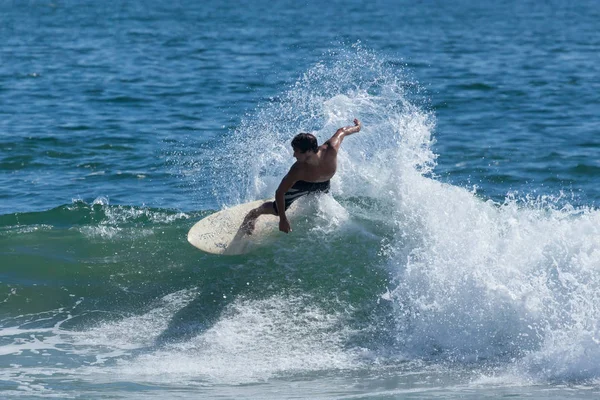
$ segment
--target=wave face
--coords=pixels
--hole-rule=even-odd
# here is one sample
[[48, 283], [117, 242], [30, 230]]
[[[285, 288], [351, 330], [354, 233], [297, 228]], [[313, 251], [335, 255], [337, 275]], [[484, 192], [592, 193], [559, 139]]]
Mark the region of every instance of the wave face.
[[600, 211], [571, 205], [566, 199], [547, 196], [524, 198], [508, 194], [503, 201], [485, 200], [474, 190], [448, 184], [435, 175], [436, 159], [433, 135], [436, 121], [418, 85], [403, 69], [358, 46], [330, 53], [286, 91], [249, 114], [231, 135], [207, 149], [200, 174], [209, 174], [220, 204], [230, 205], [271, 195], [293, 160], [289, 140], [299, 131], [313, 131], [321, 143], [356, 116], [363, 121], [364, 130], [344, 140], [330, 194], [299, 200], [293, 235], [273, 235], [270, 244], [247, 256], [219, 257], [200, 253], [187, 244], [184, 237], [191, 224], [215, 210], [186, 213], [164, 209], [109, 204], [103, 197], [91, 202], [78, 201], [46, 211], [0, 215], [2, 280], [0, 286], [2, 306], [0, 359], [5, 366], [2, 379], [40, 392], [60, 390], [60, 378], [36, 387], [39, 377], [67, 374], [70, 379], [91, 384], [125, 381], [132, 384], [187, 385], [245, 384], [343, 371], [349, 374], [396, 370], [405, 375], [438, 369], [460, 383], [462, 376], [540, 382], [597, 382], [600, 378], [600, 324]]

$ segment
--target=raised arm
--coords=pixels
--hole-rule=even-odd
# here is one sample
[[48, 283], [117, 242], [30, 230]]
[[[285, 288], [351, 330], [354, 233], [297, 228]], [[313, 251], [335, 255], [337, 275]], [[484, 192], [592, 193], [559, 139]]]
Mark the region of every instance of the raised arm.
[[337, 151], [341, 145], [342, 141], [343, 141], [344, 137], [360, 131], [362, 126], [361, 122], [357, 119], [354, 119], [354, 126], [348, 126], [338, 129], [335, 133], [326, 143]]

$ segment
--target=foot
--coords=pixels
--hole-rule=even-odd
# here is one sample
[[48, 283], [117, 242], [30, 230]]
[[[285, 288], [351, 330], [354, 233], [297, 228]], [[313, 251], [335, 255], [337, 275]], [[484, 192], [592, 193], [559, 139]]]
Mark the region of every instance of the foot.
[[245, 234], [249, 235], [253, 235], [252, 234], [255, 228], [256, 219], [254, 218], [248, 218], [250, 219], [246, 219], [242, 224], [242, 227], [241, 227]]

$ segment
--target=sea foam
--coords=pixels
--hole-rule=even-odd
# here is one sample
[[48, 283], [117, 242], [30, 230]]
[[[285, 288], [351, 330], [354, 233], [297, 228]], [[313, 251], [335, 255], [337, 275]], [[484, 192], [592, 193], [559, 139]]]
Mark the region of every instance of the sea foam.
[[[336, 55], [335, 61], [316, 65], [275, 102], [262, 106], [228, 138], [228, 156], [221, 165], [243, 179], [231, 193], [224, 193], [224, 203], [270, 196], [293, 161], [289, 141], [297, 131], [312, 131], [322, 143], [339, 127], [350, 124], [355, 117], [363, 121], [363, 131], [345, 139], [339, 154], [338, 174], [332, 179], [332, 195], [337, 199], [365, 197], [374, 201], [376, 207], [363, 213], [385, 221], [394, 234], [391, 239], [382, 238], [381, 252], [389, 257], [382, 267], [390, 273], [390, 292], [387, 298], [393, 303], [396, 334], [394, 349], [409, 357], [456, 362], [500, 363], [540, 379], [597, 379], [600, 371], [593, 363], [600, 351], [600, 273], [600, 214], [598, 210], [572, 207], [562, 199], [517, 197], [510, 194], [500, 203], [480, 197], [474, 189], [454, 186], [440, 181], [435, 175], [436, 155], [433, 150], [435, 119], [423, 98], [415, 95], [416, 86], [401, 69], [391, 67], [379, 57], [358, 47]], [[333, 217], [344, 213], [331, 209]]]

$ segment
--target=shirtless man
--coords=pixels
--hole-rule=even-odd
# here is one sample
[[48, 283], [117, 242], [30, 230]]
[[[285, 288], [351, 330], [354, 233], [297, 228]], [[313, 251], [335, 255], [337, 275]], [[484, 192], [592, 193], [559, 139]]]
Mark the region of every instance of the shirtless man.
[[279, 230], [286, 233], [290, 232], [291, 228], [285, 212], [294, 201], [301, 197], [310, 193], [319, 192], [328, 193], [330, 186], [330, 180], [336, 172], [338, 151], [344, 137], [360, 131], [361, 123], [358, 119], [354, 119], [354, 126], [348, 126], [338, 129], [332, 137], [322, 145], [318, 146], [316, 137], [308, 133], [301, 133], [294, 137], [291, 144], [294, 151], [294, 156], [297, 160], [292, 166], [287, 174], [282, 180], [276, 192], [275, 202], [266, 202], [249, 212], [246, 216], [242, 225], [248, 234], [252, 233], [257, 218], [264, 214], [272, 214], [280, 217]]

